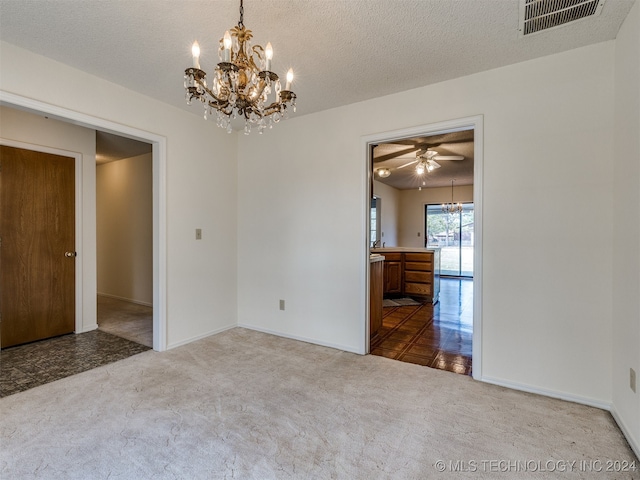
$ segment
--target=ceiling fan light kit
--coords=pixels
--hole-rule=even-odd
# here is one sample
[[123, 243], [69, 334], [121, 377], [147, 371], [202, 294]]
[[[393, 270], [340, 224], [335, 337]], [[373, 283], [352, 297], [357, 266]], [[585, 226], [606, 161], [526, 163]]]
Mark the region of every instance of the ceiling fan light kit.
[[[196, 100], [203, 104], [205, 120], [213, 116], [215, 111], [217, 125], [231, 133], [232, 129], [231, 120], [243, 116], [245, 120], [244, 134], [249, 134], [253, 126], [257, 126], [260, 135], [265, 128], [272, 128], [273, 124], [288, 116], [289, 109], [296, 111], [296, 95], [291, 89], [293, 78], [292, 68], [287, 73], [285, 90], [282, 89], [278, 75], [270, 70], [273, 57], [273, 48], [269, 42], [265, 48], [259, 45], [251, 46], [252, 31], [245, 28], [243, 21], [244, 7], [240, 0], [240, 18], [237, 26], [226, 32], [220, 41], [218, 51], [220, 61], [216, 67], [212, 79], [207, 83], [206, 73], [200, 68], [200, 48], [196, 41], [192, 48], [193, 67], [185, 69], [184, 81], [187, 105]], [[273, 92], [275, 98], [270, 102], [269, 98]]]
[[377, 169], [376, 172], [380, 178], [386, 178], [390, 176], [391, 172], [388, 168], [379, 168], [381, 169]]

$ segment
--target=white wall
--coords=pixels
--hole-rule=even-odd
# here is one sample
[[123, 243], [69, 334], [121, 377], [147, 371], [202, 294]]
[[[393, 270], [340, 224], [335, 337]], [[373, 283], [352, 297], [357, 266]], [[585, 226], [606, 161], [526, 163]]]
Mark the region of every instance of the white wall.
[[[83, 231], [75, 233], [82, 239], [82, 249], [78, 253], [82, 261], [82, 274], [85, 281], [81, 300], [81, 323], [80, 331], [88, 331], [97, 328], [95, 293], [96, 278], [95, 219], [95, 196], [91, 195], [91, 185], [95, 185], [95, 158], [96, 154], [95, 131], [85, 128], [19, 110], [0, 106], [0, 138], [20, 142], [31, 145], [43, 146], [82, 154], [82, 198], [76, 198], [76, 202], [82, 202], [82, 217]], [[3, 71], [5, 69], [3, 57]]]
[[[1, 41], [2, 68], [0, 72], [0, 90], [162, 136], [167, 139], [166, 203], [167, 269], [166, 309], [167, 321], [167, 345], [171, 347], [236, 325], [236, 239], [237, 199], [236, 134], [230, 136], [210, 122], [205, 122], [201, 117], [151, 99], [96, 77]], [[87, 187], [85, 202], [92, 202], [95, 195], [95, 182]], [[202, 228], [203, 240], [195, 241], [195, 228]], [[177, 95], [181, 95], [181, 83], [177, 82]], [[95, 233], [95, 207], [93, 207], [93, 224]], [[32, 75], [36, 65], [39, 75]], [[94, 274], [93, 296], [96, 294]]]
[[387, 247], [396, 246], [400, 246], [398, 239], [400, 212], [400, 190], [377, 181], [373, 181], [373, 192], [375, 196], [382, 199], [381, 206], [381, 230], [382, 234], [381, 241], [381, 246], [383, 242]]
[[96, 170], [97, 218], [97, 293], [150, 306], [153, 302], [153, 294], [152, 219], [153, 213], [152, 190], [152, 157], [151, 153], [98, 165]]
[[[430, 204], [437, 204], [448, 203], [452, 201], [451, 191], [451, 187], [431, 187], [420, 190], [414, 189], [401, 191], [400, 200], [400, 246], [407, 247], [424, 247], [425, 221], [425, 205]], [[465, 185], [463, 186], [454, 186], [453, 199], [454, 203], [460, 202], [462, 203], [473, 202], [473, 185]]]
[[640, 5], [637, 1], [617, 35], [615, 57], [615, 133], [613, 169], [614, 173], [613, 282], [613, 410], [617, 420], [623, 427], [629, 441], [640, 457], [640, 383], [637, 384], [637, 393], [633, 393], [629, 384], [629, 369], [633, 367], [640, 381]]
[[[364, 336], [366, 273], [367, 170], [362, 137], [458, 118], [484, 114], [484, 207], [483, 379], [543, 391], [606, 406], [611, 400], [611, 374], [612, 250], [608, 242], [596, 242], [597, 231], [611, 232], [612, 174], [613, 149], [613, 70], [614, 42], [607, 42], [418, 89], [287, 120], [265, 135], [245, 137], [239, 144], [238, 263], [238, 319], [242, 325], [360, 352]], [[287, 309], [279, 312], [278, 299], [287, 300]], [[301, 163], [300, 150], [308, 152]]]

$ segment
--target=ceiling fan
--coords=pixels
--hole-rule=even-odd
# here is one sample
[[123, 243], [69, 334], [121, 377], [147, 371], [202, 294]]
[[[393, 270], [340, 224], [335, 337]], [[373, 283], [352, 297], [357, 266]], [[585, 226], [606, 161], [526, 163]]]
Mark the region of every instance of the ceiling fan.
[[457, 155], [447, 156], [439, 155], [437, 151], [423, 149], [416, 152], [416, 159], [397, 167], [398, 170], [417, 163], [416, 168], [416, 172], [420, 175], [426, 172], [430, 172], [442, 166], [435, 160], [444, 161], [454, 160], [455, 161], [464, 160], [464, 156]]

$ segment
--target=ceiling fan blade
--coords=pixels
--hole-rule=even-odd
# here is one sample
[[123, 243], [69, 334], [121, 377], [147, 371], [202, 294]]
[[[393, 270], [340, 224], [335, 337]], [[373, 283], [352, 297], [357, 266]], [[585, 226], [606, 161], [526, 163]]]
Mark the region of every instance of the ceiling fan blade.
[[433, 169], [436, 169], [441, 167], [442, 166], [435, 161], [431, 159], [430, 158], [427, 162], [429, 166], [433, 167]]
[[398, 167], [395, 168], [397, 169], [401, 169], [416, 163], [418, 162], [418, 159], [417, 159], [415, 160], [414, 160]]
[[376, 157], [372, 160], [376, 163], [381, 162], [399, 157], [406, 154], [412, 153], [419, 149], [419, 148], [415, 147], [411, 147], [411, 148], [404, 149], [396, 152]]
[[454, 155], [450, 156], [441, 155], [437, 155], [433, 157], [434, 159], [442, 161], [446, 161], [450, 160], [455, 161], [463, 160], [466, 158], [463, 156]]

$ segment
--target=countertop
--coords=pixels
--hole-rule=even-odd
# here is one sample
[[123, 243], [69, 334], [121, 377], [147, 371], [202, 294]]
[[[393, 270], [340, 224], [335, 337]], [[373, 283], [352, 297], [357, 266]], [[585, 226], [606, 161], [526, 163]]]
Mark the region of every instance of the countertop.
[[395, 253], [406, 253], [404, 252], [413, 253], [422, 253], [432, 251], [437, 251], [441, 249], [438, 247], [421, 248], [419, 247], [383, 247], [381, 248], [376, 248], [370, 249], [370, 254], [374, 254]]
[[385, 257], [377, 253], [370, 253], [370, 263], [378, 262], [386, 260], [385, 259]]

